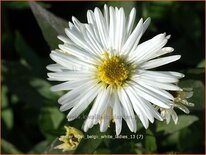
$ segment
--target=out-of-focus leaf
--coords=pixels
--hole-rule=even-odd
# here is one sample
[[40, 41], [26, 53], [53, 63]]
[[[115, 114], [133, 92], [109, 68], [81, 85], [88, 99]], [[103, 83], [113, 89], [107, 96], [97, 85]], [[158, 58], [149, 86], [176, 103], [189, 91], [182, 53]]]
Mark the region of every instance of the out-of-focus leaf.
[[51, 49], [55, 49], [59, 43], [59, 41], [57, 38], [58, 35], [64, 35], [64, 30], [67, 26], [67, 22], [64, 20], [58, 17], [57, 17], [50, 12], [45, 9], [38, 4], [39, 3], [33, 2], [29, 2], [30, 6], [35, 17], [42, 31], [43, 35], [45, 39], [48, 43]]
[[174, 133], [169, 135], [169, 136], [162, 141], [162, 146], [167, 147], [169, 145], [176, 145], [179, 137], [180, 132], [178, 131]]
[[203, 68], [196, 68], [194, 69], [189, 69], [187, 72], [187, 73], [192, 74], [204, 74], [204, 72], [205, 72]]
[[170, 133], [170, 134], [180, 130], [189, 126], [193, 123], [198, 120], [198, 117], [193, 115], [182, 115], [178, 116], [178, 124], [177, 122], [176, 126], [172, 120], [169, 124], [167, 124], [164, 122], [158, 122], [157, 125], [157, 132], [164, 131], [164, 133]]
[[22, 152], [17, 149], [14, 145], [7, 141], [3, 139], [1, 139], [1, 143], [2, 153], [7, 154], [22, 154]]
[[24, 66], [17, 62], [9, 62], [3, 61], [3, 66], [5, 69], [4, 68], [2, 73], [3, 77], [3, 83], [5, 83], [10, 91], [18, 96], [20, 100], [26, 103], [37, 110], [38, 109], [39, 109], [42, 104], [43, 100], [43, 98], [34, 87], [32, 87], [29, 83], [31, 79], [32, 73]]
[[[76, 154], [87, 153], [89, 154], [94, 153], [94, 152], [99, 145], [101, 144], [103, 139], [102, 140], [101, 135], [105, 134], [106, 133], [101, 133], [99, 130], [99, 126], [95, 126], [89, 130], [84, 136], [85, 136], [82, 140], [77, 148], [74, 153]], [[95, 138], [88, 138], [87, 135], [90, 136], [99, 136]]]
[[[22, 10], [23, 9], [29, 9], [29, 3], [25, 1], [17, 2], [18, 1], [14, 2], [15, 1], [7, 3], [6, 2], [7, 6], [8, 7], [12, 9]], [[44, 4], [46, 3], [39, 2], [40, 5], [47, 8], [51, 5], [48, 4]]]
[[47, 141], [43, 141], [39, 143], [32, 148], [28, 153], [31, 154], [41, 154], [45, 153], [45, 151], [47, 148], [49, 144], [49, 142]]
[[55, 92], [55, 93], [50, 91], [50, 89], [51, 85], [46, 81], [42, 79], [38, 78], [32, 78], [30, 82], [31, 86], [35, 88], [36, 88], [36, 89], [39, 93], [42, 96], [46, 99], [49, 99], [51, 101], [55, 101], [56, 103], [58, 96], [58, 95], [62, 94], [59, 92]]
[[205, 59], [203, 60], [199, 63], [198, 63], [197, 67], [200, 68], [205, 68]]
[[204, 85], [201, 81], [195, 80], [184, 80], [180, 82], [179, 85], [183, 88], [189, 88], [187, 87], [193, 88], [193, 92], [194, 92], [193, 96], [189, 99], [187, 100], [195, 104], [195, 106], [194, 107], [190, 107], [190, 109], [199, 110], [204, 110]]
[[103, 148], [99, 148], [101, 149], [97, 149], [94, 153], [95, 154], [111, 154], [111, 151], [109, 149]]
[[49, 131], [56, 130], [58, 129], [61, 122], [64, 118], [65, 117], [63, 113], [59, 111], [59, 109], [57, 107], [53, 106], [45, 106], [41, 109], [41, 113], [39, 119], [39, 125], [42, 132], [48, 139], [52, 139], [55, 137], [49, 133], [51, 132]]
[[11, 129], [13, 126], [13, 115], [12, 110], [9, 106], [8, 104], [7, 91], [8, 91], [6, 86], [3, 85], [2, 88], [2, 96], [1, 94], [2, 98], [2, 118], [3, 124], [4, 122], [7, 129]]
[[38, 55], [30, 48], [32, 47], [29, 47], [19, 32], [16, 32], [15, 35], [15, 48], [18, 53], [21, 57], [22, 58], [32, 67], [32, 70], [36, 71], [38, 73], [41, 69], [41, 67]]
[[145, 144], [145, 148], [148, 152], [145, 153], [151, 153], [156, 151], [157, 149], [156, 139], [154, 135], [151, 130], [147, 129], [146, 131], [145, 142], [144, 140]]

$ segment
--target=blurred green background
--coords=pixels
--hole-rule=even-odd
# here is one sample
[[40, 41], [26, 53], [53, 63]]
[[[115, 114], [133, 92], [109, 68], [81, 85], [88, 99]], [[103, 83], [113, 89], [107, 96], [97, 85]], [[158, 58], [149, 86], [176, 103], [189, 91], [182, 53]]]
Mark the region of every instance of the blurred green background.
[[[72, 16], [76, 17], [82, 22], [86, 22], [86, 11], [95, 7], [103, 8], [104, 2], [43, 2], [33, 5], [34, 16], [28, 3], [26, 2], [1, 2], [2, 12], [2, 34], [1, 38], [2, 58], [1, 64], [2, 74], [1, 83], [2, 87], [1, 100], [2, 143], [1, 144], [2, 153], [62, 153], [53, 149], [56, 138], [64, 133], [63, 126], [66, 124], [81, 129], [81, 125], [84, 120], [77, 120], [68, 123], [65, 118], [66, 114], [59, 112], [57, 99], [63, 92], [55, 93], [50, 92], [50, 88], [55, 82], [48, 82], [46, 74], [47, 72], [45, 66], [52, 63], [49, 57], [50, 50], [56, 48], [59, 42], [56, 38], [57, 34], [62, 34], [65, 26]], [[183, 112], [177, 110], [179, 117], [179, 124], [175, 126], [173, 122], [168, 125], [158, 122], [149, 125], [151, 126], [146, 131], [138, 121], [138, 134], [144, 135], [144, 139], [84, 139], [77, 150], [72, 153], [204, 153], [205, 149], [204, 99], [205, 73], [204, 46], [205, 25], [204, 16], [205, 6], [204, 2], [106, 2], [106, 4], [125, 8], [125, 12], [128, 14], [131, 8], [136, 7], [137, 11], [136, 23], [142, 16], [145, 20], [148, 16], [152, 18], [152, 22], [141, 41], [144, 41], [162, 32], [166, 32], [172, 36], [167, 45], [175, 48], [175, 54], [181, 54], [182, 58], [179, 61], [160, 68], [163, 70], [174, 70], [184, 73], [186, 76], [180, 84], [185, 87], [192, 87], [195, 95], [191, 98], [191, 102], [195, 103], [195, 108], [190, 108], [191, 112], [187, 117]], [[96, 126], [86, 133], [92, 135], [99, 134], [99, 126]], [[122, 135], [131, 135], [124, 121]], [[105, 134], [115, 135], [114, 123]], [[48, 13], [45, 9], [52, 13]]]

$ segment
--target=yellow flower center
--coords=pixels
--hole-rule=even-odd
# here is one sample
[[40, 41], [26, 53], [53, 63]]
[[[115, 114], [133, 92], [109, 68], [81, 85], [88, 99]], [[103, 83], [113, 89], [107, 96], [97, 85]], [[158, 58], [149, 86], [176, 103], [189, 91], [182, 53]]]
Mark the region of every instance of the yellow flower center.
[[114, 86], [119, 86], [123, 84], [129, 78], [130, 74], [130, 65], [127, 63], [126, 63], [125, 59], [119, 56], [113, 55], [115, 56], [109, 56], [108, 52], [107, 54], [106, 52], [104, 56], [103, 62], [102, 64], [98, 66], [98, 77], [100, 80], [100, 81], [105, 83], [106, 84]]

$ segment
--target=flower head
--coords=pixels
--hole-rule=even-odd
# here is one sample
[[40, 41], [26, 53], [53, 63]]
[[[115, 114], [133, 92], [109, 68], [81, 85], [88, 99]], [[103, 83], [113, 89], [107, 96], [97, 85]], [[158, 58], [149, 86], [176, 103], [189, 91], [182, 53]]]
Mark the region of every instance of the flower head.
[[160, 111], [162, 116], [166, 121], [167, 125], [170, 121], [171, 119], [171, 117], [176, 125], [178, 121], [178, 117], [177, 114], [174, 109], [177, 108], [186, 113], [187, 114], [189, 114], [190, 111], [189, 110], [186, 106], [194, 107], [193, 106], [195, 105], [187, 100], [193, 96], [193, 93], [192, 88], [183, 88], [183, 91], [178, 91], [173, 93], [175, 98], [174, 97], [173, 104], [170, 109], [168, 109], [160, 108]]
[[83, 125], [84, 132], [99, 122], [100, 124], [100, 131], [103, 132], [107, 130], [111, 120], [115, 121], [116, 131], [116, 135], [120, 134], [122, 126], [122, 120], [124, 119], [132, 133], [137, 131], [135, 116], [139, 117], [145, 128], [149, 127], [149, 121], [153, 123], [155, 118], [159, 120], [163, 120], [159, 112], [155, 109], [155, 105], [165, 109], [170, 109], [173, 104], [174, 96], [168, 91], [180, 91], [181, 89], [176, 84], [184, 75], [180, 73], [171, 71], [152, 71], [151, 69], [173, 62], [180, 59], [180, 55], [176, 55], [163, 57], [162, 56], [175, 50], [171, 47], [164, 47], [171, 36], [164, 33], [158, 35], [140, 44], [140, 40], [150, 23], [151, 19], [147, 18], [144, 22], [141, 18], [135, 27], [134, 23], [136, 16], [136, 11], [133, 7], [128, 17], [124, 14], [124, 8], [110, 7], [109, 8], [105, 5], [103, 14], [98, 7], [94, 11], [88, 10], [87, 15], [88, 23], [82, 23], [72, 16], [73, 23], [69, 22], [69, 28], [64, 29], [67, 36], [57, 36], [64, 43], [59, 45], [59, 49], [51, 52], [50, 57], [57, 63], [47, 66], [47, 69], [54, 73], [48, 73], [49, 80], [60, 81], [64, 82], [51, 88], [52, 91], [69, 90], [66, 94], [61, 97], [58, 101], [61, 105], [60, 110], [65, 111], [71, 109], [67, 116], [68, 121], [74, 120], [92, 103], [92, 107], [87, 118]]
[[64, 151], [62, 152], [67, 151], [68, 151], [76, 149], [80, 142], [83, 137], [83, 136], [82, 132], [78, 130], [75, 128], [69, 126], [65, 126], [66, 131], [65, 135], [61, 136], [59, 139], [59, 141], [63, 142], [63, 143], [55, 147], [55, 149], [61, 149]]

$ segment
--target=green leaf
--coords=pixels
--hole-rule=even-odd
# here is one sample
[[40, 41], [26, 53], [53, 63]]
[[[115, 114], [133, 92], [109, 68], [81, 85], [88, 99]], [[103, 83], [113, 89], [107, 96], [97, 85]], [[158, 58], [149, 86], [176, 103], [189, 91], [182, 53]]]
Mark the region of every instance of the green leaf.
[[16, 32], [15, 35], [15, 48], [17, 52], [21, 57], [22, 58], [30, 65], [32, 69], [38, 73], [40, 71], [41, 67], [38, 55], [30, 48], [32, 47], [29, 47], [19, 32]]
[[202, 61], [198, 63], [197, 67], [200, 68], [205, 68], [205, 59], [202, 60]]
[[29, 82], [31, 86], [37, 90], [40, 95], [44, 97], [44, 98], [49, 100], [54, 101], [56, 102], [58, 98], [59, 95], [61, 95], [61, 92], [55, 92], [55, 93], [50, 91], [51, 84], [49, 83], [45, 80], [38, 78], [32, 78], [30, 82]]
[[45, 151], [47, 148], [49, 144], [49, 142], [47, 141], [43, 141], [39, 143], [32, 148], [28, 153], [31, 154], [41, 154], [45, 153]]
[[111, 154], [111, 151], [109, 149], [103, 148], [99, 148], [101, 149], [97, 149], [94, 153], [95, 154]]
[[40, 27], [44, 37], [51, 49], [55, 49], [60, 42], [59, 41], [57, 38], [58, 35], [63, 35], [65, 34], [64, 31], [65, 28], [68, 27], [66, 21], [58, 17], [57, 17], [53, 14], [42, 7], [37, 3], [35, 2], [29, 2], [30, 6], [35, 17]]
[[201, 81], [195, 80], [184, 80], [180, 82], [179, 85], [183, 88], [189, 88], [187, 87], [193, 88], [193, 92], [194, 92], [193, 96], [189, 99], [187, 100], [195, 104], [195, 106], [194, 107], [190, 107], [191, 110], [204, 110], [204, 96], [205, 92], [204, 89], [204, 85]]
[[[101, 143], [102, 143], [103, 139], [102, 140], [101, 135], [103, 135], [106, 133], [101, 133], [99, 130], [99, 126], [97, 125], [95, 126], [88, 131], [84, 136], [84, 137], [77, 148], [74, 153], [77, 154], [89, 153], [88, 154], [94, 153], [94, 152]], [[87, 138], [90, 136], [94, 136], [94, 138]], [[96, 139], [95, 137], [96, 135]]]
[[2, 153], [7, 154], [21, 154], [23, 153], [19, 151], [14, 145], [7, 141], [3, 139], [1, 139], [1, 143]]
[[164, 122], [158, 122], [157, 125], [157, 132], [164, 131], [164, 133], [168, 133], [170, 134], [185, 128], [189, 126], [194, 123], [194, 122], [198, 120], [198, 117], [193, 115], [181, 115], [179, 116], [178, 117], [178, 124], [177, 122], [176, 126], [172, 120], [169, 124], [167, 124]]
[[145, 142], [144, 140], [145, 146], [145, 148], [148, 152], [145, 153], [151, 153], [156, 151], [157, 150], [156, 139], [154, 135], [151, 130], [147, 129], [146, 131]]
[[52, 106], [44, 106], [41, 110], [40, 116], [39, 119], [39, 125], [42, 132], [48, 139], [53, 139], [54, 137], [55, 136], [51, 135], [50, 131], [56, 131], [58, 129], [61, 122], [64, 118], [65, 117], [63, 113], [59, 111], [60, 110], [56, 107]]
[[38, 110], [41, 106], [43, 101], [43, 97], [38, 93], [38, 90], [37, 90], [29, 84], [30, 81], [33, 73], [28, 70], [28, 68], [17, 62], [9, 62], [3, 61], [3, 68], [4, 68], [2, 73], [3, 77], [3, 83], [7, 85], [9, 91], [14, 94], [18, 96], [19, 99], [25, 103], [29, 103], [27, 104], [36, 110]]
[[2, 96], [1, 94], [2, 98], [2, 118], [3, 124], [4, 122], [7, 129], [11, 129], [13, 126], [13, 115], [12, 110], [9, 105], [8, 102], [8, 96], [7, 98], [8, 88], [4, 85], [2, 85]]

